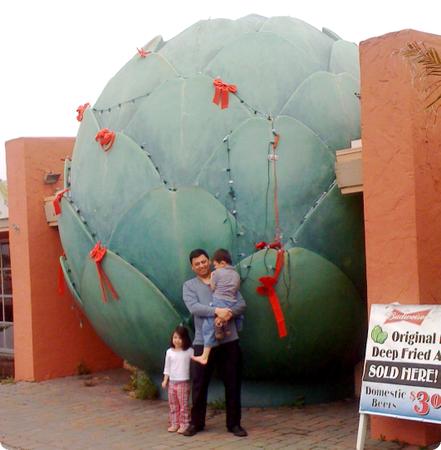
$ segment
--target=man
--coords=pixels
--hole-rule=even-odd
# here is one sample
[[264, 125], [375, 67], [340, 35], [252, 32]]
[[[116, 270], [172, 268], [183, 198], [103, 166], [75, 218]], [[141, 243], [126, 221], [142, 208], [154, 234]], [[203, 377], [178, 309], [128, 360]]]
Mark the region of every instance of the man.
[[210, 305], [212, 298], [212, 292], [210, 286], [210, 261], [207, 253], [202, 249], [196, 249], [191, 252], [189, 256], [191, 266], [196, 277], [185, 282], [183, 288], [183, 299], [188, 309], [194, 318], [195, 336], [193, 343], [194, 353], [197, 357], [203, 353], [203, 343], [202, 328], [203, 318], [215, 315], [228, 322], [229, 332], [220, 345], [212, 349], [207, 364], [203, 365], [193, 361], [191, 363], [192, 387], [192, 401], [191, 420], [188, 428], [183, 434], [187, 436], [192, 436], [204, 429], [207, 403], [208, 386], [215, 367], [217, 367], [225, 387], [226, 407], [226, 423], [228, 431], [239, 437], [247, 436], [247, 432], [240, 426], [241, 416], [241, 380], [242, 356], [235, 321], [231, 319], [244, 313], [246, 306], [241, 294], [233, 308], [216, 308]]

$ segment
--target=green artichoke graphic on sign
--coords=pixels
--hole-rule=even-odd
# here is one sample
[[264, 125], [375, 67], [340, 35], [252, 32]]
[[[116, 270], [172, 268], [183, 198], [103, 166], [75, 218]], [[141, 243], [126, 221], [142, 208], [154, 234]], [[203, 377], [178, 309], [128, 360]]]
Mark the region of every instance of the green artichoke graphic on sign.
[[[295, 383], [317, 377], [339, 360], [339, 366], [350, 371], [360, 355], [365, 306], [362, 297], [365, 290], [362, 205], [360, 196], [342, 196], [335, 180], [335, 153], [360, 137], [360, 124], [358, 47], [324, 28], [323, 32], [300, 20], [288, 17], [268, 18], [254, 15], [235, 20], [217, 19], [198, 22], [167, 42], [158, 36], [145, 45], [109, 82], [94, 105], [79, 107], [80, 127], [71, 161], [66, 161], [65, 193], [60, 200], [59, 229], [65, 255], [61, 261], [67, 283], [78, 304], [103, 340], [120, 356], [153, 375], [162, 373], [163, 359], [171, 331], [181, 322], [191, 324], [189, 313], [182, 300], [182, 284], [193, 275], [187, 256], [192, 249], [205, 248], [210, 255], [218, 247], [228, 248], [242, 279], [241, 292], [248, 305], [240, 343], [246, 356], [244, 380]], [[284, 261], [278, 283], [271, 287], [278, 296], [288, 335], [280, 340], [270, 300], [256, 292], [261, 277], [274, 276], [277, 250], [256, 244], [271, 241], [278, 227]]]
[[385, 344], [383, 343], [387, 340], [388, 334], [387, 332], [382, 330], [382, 328], [378, 325], [377, 325], [372, 329], [371, 336], [372, 340], [376, 343], [381, 344]]

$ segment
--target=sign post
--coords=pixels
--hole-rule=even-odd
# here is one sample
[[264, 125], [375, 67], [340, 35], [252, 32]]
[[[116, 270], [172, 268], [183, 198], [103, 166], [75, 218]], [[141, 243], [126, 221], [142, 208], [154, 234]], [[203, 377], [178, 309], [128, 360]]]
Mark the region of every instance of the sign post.
[[360, 423], [357, 445], [366, 426], [366, 420], [361, 418], [365, 413], [426, 422], [441, 423], [441, 305], [405, 305], [395, 304], [381, 305], [373, 304], [371, 310], [364, 370], [360, 399]]
[[358, 433], [357, 435], [356, 450], [363, 450], [364, 448], [366, 436], [367, 429], [368, 417], [366, 414], [360, 414], [359, 421]]

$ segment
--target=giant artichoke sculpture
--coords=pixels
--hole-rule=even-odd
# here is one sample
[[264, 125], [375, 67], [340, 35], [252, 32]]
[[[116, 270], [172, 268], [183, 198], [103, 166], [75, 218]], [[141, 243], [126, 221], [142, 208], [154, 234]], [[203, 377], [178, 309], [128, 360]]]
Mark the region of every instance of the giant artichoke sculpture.
[[[220, 247], [230, 249], [242, 279], [241, 291], [248, 305], [241, 341], [246, 360], [244, 377], [248, 380], [287, 380], [293, 383], [317, 376], [328, 367], [350, 367], [358, 357], [364, 308], [362, 300], [364, 287], [362, 210], [359, 197], [343, 197], [336, 185], [334, 167], [336, 149], [345, 148], [360, 136], [358, 92], [358, 46], [345, 41], [329, 30], [320, 31], [296, 18], [248, 16], [237, 20], [200, 21], [166, 43], [159, 36], [145, 46], [111, 79], [93, 107], [85, 109], [71, 161], [67, 162], [65, 177], [67, 191], [62, 199], [59, 229], [66, 256], [60, 259], [70, 290], [100, 336], [117, 354], [151, 373], [160, 373], [171, 330], [181, 322], [189, 323], [190, 316], [182, 300], [182, 283], [192, 276], [187, 254], [194, 248], [204, 248], [210, 253]], [[270, 299], [256, 292], [261, 276], [273, 276], [278, 251], [255, 243], [273, 242], [275, 233], [283, 245], [283, 265], [275, 289], [285, 322], [287, 337], [280, 338]], [[107, 252], [94, 260], [89, 254], [99, 240]]]

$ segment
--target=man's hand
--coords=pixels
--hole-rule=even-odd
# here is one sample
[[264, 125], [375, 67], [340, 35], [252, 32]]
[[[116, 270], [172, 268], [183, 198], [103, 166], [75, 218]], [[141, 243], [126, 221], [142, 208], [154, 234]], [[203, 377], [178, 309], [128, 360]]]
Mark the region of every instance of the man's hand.
[[233, 315], [231, 309], [227, 308], [216, 308], [215, 311], [216, 316], [217, 316], [224, 321], [227, 321], [231, 319]]
[[216, 327], [220, 327], [224, 325], [225, 322], [221, 319], [218, 317], [216, 317], [215, 320], [215, 325]]

